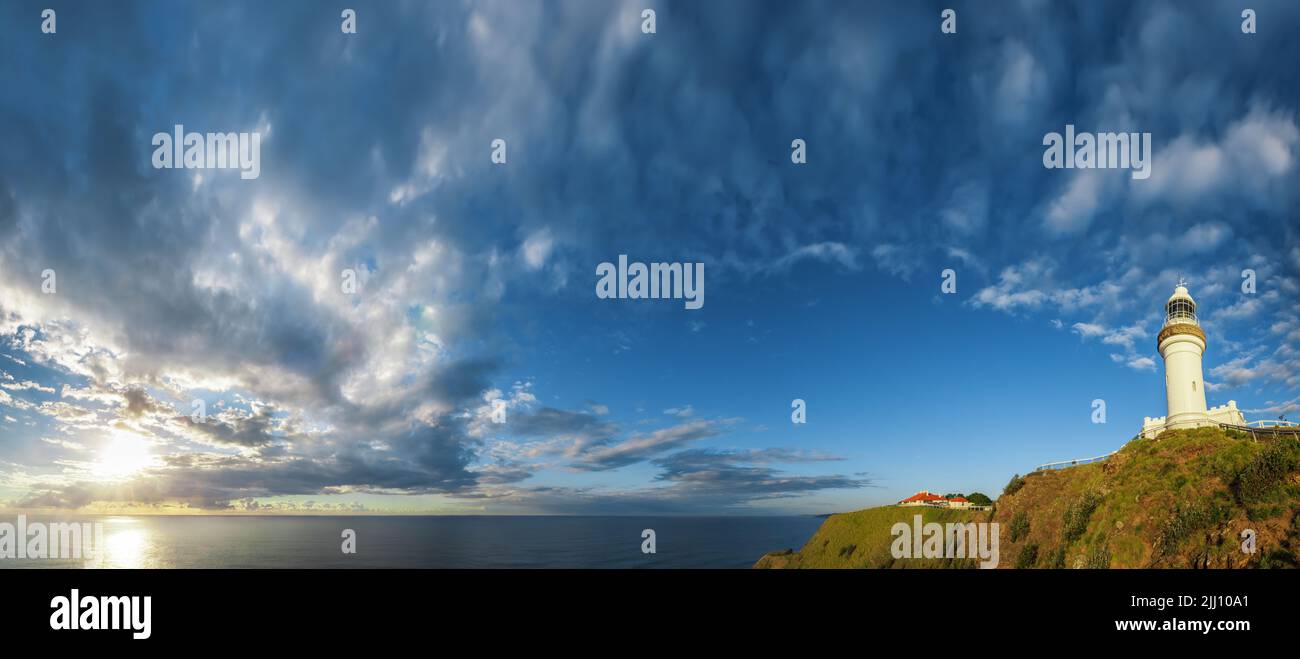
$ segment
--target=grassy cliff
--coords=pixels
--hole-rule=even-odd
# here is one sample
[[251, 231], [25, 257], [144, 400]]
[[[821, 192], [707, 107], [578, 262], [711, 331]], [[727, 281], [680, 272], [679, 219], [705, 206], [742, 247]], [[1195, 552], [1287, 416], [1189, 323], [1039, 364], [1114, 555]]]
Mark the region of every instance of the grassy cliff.
[[[1154, 440], [1134, 440], [1107, 461], [1013, 479], [991, 514], [926, 508], [924, 522], [992, 521], [1000, 524], [1000, 568], [1148, 567], [1181, 568], [1300, 567], [1300, 440], [1292, 438], [1256, 443], [1246, 436], [1213, 428], [1166, 432]], [[889, 552], [894, 522], [909, 522], [919, 509], [889, 506], [830, 516], [801, 550], [767, 554], [754, 567], [972, 567], [972, 561], [894, 560]], [[1248, 528], [1255, 532], [1256, 552], [1243, 553], [1241, 533]]]
[[885, 506], [829, 516], [810, 540], [797, 552], [790, 550], [768, 554], [762, 557], [755, 567], [762, 568], [868, 568], [913, 567], [947, 568], [974, 567], [974, 561], [939, 559], [895, 560], [890, 553], [891, 529], [895, 523], [902, 522], [912, 525], [915, 515], [921, 515], [923, 523], [986, 521], [990, 513], [923, 507]]

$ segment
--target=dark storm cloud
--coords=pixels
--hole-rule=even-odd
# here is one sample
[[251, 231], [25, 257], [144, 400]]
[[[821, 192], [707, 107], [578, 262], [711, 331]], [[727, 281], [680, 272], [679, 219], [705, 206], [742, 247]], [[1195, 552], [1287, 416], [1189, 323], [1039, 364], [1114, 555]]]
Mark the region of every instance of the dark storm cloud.
[[178, 417], [176, 421], [216, 443], [253, 448], [267, 446], [275, 441], [272, 409], [268, 407], [261, 407], [248, 416], [237, 417], [228, 421], [215, 417], [210, 417], [198, 422], [190, 417]]
[[128, 388], [122, 394], [126, 401], [126, 406], [125, 413], [129, 416], [137, 417], [144, 414], [153, 412], [158, 410], [152, 399], [144, 389], [134, 388]]

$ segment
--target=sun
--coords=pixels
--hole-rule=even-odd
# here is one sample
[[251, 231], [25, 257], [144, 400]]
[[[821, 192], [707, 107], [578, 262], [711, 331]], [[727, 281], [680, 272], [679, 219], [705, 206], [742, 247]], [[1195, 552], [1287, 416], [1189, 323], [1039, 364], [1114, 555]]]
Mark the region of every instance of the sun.
[[155, 459], [150, 451], [148, 442], [134, 434], [114, 429], [109, 440], [100, 451], [99, 458], [93, 465], [93, 471], [97, 476], [119, 478], [130, 476], [152, 465]]

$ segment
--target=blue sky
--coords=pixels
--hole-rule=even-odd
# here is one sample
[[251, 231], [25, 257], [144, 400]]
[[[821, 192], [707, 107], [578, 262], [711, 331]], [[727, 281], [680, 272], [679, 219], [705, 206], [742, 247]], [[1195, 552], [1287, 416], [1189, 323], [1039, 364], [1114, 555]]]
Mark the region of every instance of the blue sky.
[[[1300, 411], [1300, 228], [1297, 186], [1300, 6], [1256, 1], [1258, 33], [1243, 34], [1236, 4], [1204, 2], [693, 2], [59, 3], [45, 1], [0, 7], [0, 388], [0, 505], [22, 510], [679, 514], [831, 512], [893, 502], [919, 489], [997, 494], [1010, 476], [1043, 462], [1108, 453], [1138, 432], [1144, 416], [1163, 416], [1162, 368], [1154, 346], [1163, 301], [1186, 276], [1210, 341], [1204, 364], [1211, 406], [1234, 400], [1255, 420]], [[597, 299], [595, 266], [623, 254], [633, 261], [705, 263], [705, 306], [689, 311], [680, 300]], [[1070, 124], [1082, 131], [1152, 133], [1152, 177], [1139, 181], [1123, 170], [1044, 169], [1043, 137]], [[258, 132], [261, 176], [244, 181], [235, 170], [153, 169], [151, 136], [180, 124], [199, 132]], [[57, 34], [41, 34], [40, 9], [57, 9]], [[357, 9], [357, 34], [339, 31], [343, 6]], [[958, 33], [940, 34], [942, 8], [957, 10]], [[791, 424], [791, 400], [807, 401], [807, 424]], [[341, 270], [358, 273], [357, 293], [340, 292]], [[806, 140], [807, 163], [791, 163], [791, 140]], [[957, 273], [956, 294], [940, 293], [942, 270]], [[656, 9], [656, 33], [641, 32], [643, 8]], [[491, 142], [507, 141], [507, 163], [491, 162]], [[1106, 401], [1107, 423], [1092, 424], [1093, 399]], [[41, 292], [45, 269], [57, 273], [57, 292]], [[208, 409], [201, 424], [189, 418], [196, 398]], [[1255, 272], [1255, 292], [1241, 290], [1245, 269]]]

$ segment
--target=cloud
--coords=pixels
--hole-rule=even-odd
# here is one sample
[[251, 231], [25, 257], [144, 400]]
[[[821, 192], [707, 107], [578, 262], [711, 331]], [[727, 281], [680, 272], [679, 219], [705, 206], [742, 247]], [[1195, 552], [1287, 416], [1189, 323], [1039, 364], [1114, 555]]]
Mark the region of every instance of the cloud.
[[1140, 356], [1116, 354], [1112, 353], [1110, 356], [1111, 360], [1115, 362], [1137, 371], [1154, 372], [1156, 369], [1156, 363], [1153, 358], [1146, 356]]
[[1300, 369], [1288, 346], [1284, 345], [1275, 352], [1276, 357], [1257, 358], [1249, 354], [1237, 357], [1209, 369], [1210, 376], [1226, 387], [1236, 387], [1250, 383], [1274, 381], [1283, 383], [1289, 386], [1300, 385]]
[[653, 486], [614, 491], [555, 486], [507, 487], [482, 494], [497, 505], [521, 505], [555, 514], [609, 514], [644, 515], [730, 513], [749, 511], [774, 500], [805, 496], [829, 490], [849, 490], [875, 486], [873, 480], [859, 475], [851, 476], [837, 474], [809, 475], [792, 474], [775, 466], [830, 462], [840, 460], [833, 456], [786, 448], [762, 449], [689, 449], [676, 452], [652, 461], [659, 470]]
[[666, 415], [682, 417], [690, 417], [694, 415], [694, 411], [692, 405], [688, 405], [681, 407], [667, 408], [662, 412]]
[[561, 446], [564, 453], [571, 456], [576, 456], [594, 447], [606, 445], [617, 437], [619, 430], [617, 425], [603, 418], [600, 413], [572, 412], [548, 407], [544, 407], [534, 412], [513, 415], [510, 421], [510, 429], [514, 434], [524, 437], [538, 437], [550, 440], [553, 445]]
[[1233, 231], [1230, 226], [1222, 222], [1213, 221], [1199, 223], [1191, 227], [1176, 240], [1175, 249], [1181, 252], [1194, 254], [1199, 253], [1215, 252], [1225, 241], [1232, 239]]
[[1071, 328], [1084, 339], [1100, 338], [1103, 344], [1119, 346], [1125, 349], [1123, 354], [1110, 353], [1110, 359], [1114, 362], [1139, 371], [1155, 371], [1156, 361], [1148, 356], [1137, 354], [1137, 341], [1146, 341], [1150, 338], [1141, 324], [1137, 323], [1126, 327], [1110, 328], [1098, 323], [1075, 322]]
[[549, 231], [544, 229], [533, 233], [526, 239], [521, 247], [521, 252], [527, 266], [534, 270], [541, 268], [546, 262], [554, 246], [554, 241]]
[[900, 245], [892, 244], [881, 244], [871, 249], [871, 255], [879, 268], [888, 273], [907, 280], [920, 268], [921, 264], [915, 253]]
[[225, 444], [250, 448], [268, 446], [278, 439], [274, 434], [275, 421], [273, 417], [273, 410], [268, 406], [257, 406], [252, 414], [246, 414], [233, 410], [226, 411], [219, 417], [212, 417], [198, 422], [190, 417], [178, 417], [178, 421], [204, 439], [219, 444]]
[[[820, 285], [859, 287], [852, 276], [914, 277], [960, 264], [967, 309], [1037, 317], [1114, 348], [1115, 362], [1150, 371], [1143, 329], [1179, 274], [1195, 279], [1221, 346], [1237, 345], [1214, 377], [1229, 386], [1296, 387], [1297, 328], [1284, 301], [1300, 295], [1300, 256], [1295, 229], [1296, 100], [1291, 41], [1269, 49], [1213, 49], [1224, 25], [1215, 7], [1089, 2], [1067, 17], [1052, 3], [1007, 4], [982, 38], [921, 51], [909, 36], [935, 29], [932, 10], [915, 3], [837, 5], [833, 10], [779, 1], [749, 6], [671, 5], [677, 27], [644, 40], [636, 3], [561, 2], [558, 14], [513, 2], [383, 3], [366, 18], [392, 41], [429, 47], [379, 53], [328, 30], [292, 29], [320, 18], [314, 2], [234, 3], [219, 10], [174, 3], [151, 7], [148, 39], [137, 11], [89, 5], [81, 20], [99, 27], [76, 48], [48, 49], [36, 31], [16, 32], [0, 46], [0, 60], [33, 63], [11, 71], [0, 177], [0, 335], [6, 372], [0, 403], [12, 418], [0, 450], [34, 500], [69, 506], [116, 498], [249, 507], [251, 498], [367, 491], [513, 502], [524, 510], [690, 510], [693, 494], [725, 507], [748, 499], [690, 483], [723, 483], [763, 496], [844, 484], [833, 477], [772, 471], [776, 454], [674, 455], [724, 435], [728, 422], [684, 416], [668, 428], [630, 432], [641, 420], [619, 417], [568, 384], [544, 391], [560, 371], [599, 369], [655, 345], [627, 322], [588, 313], [590, 265], [634, 249], [646, 258], [704, 261], [720, 301], [741, 304], [753, 278], [799, 289], [815, 264]], [[263, 130], [263, 166], [260, 179], [151, 169], [147, 135], [180, 122], [196, 130]], [[1157, 151], [1151, 180], [1130, 182], [1122, 173], [1044, 171], [1041, 137], [1068, 122], [1092, 130], [1150, 130]], [[163, 462], [128, 483], [102, 483], [80, 463], [110, 429], [140, 437]], [[618, 345], [585, 363], [550, 364], [553, 331], [579, 342], [574, 326]], [[569, 469], [604, 472], [618, 492], [569, 487]], [[666, 471], [651, 484], [607, 472], [647, 462]], [[1260, 271], [1260, 297], [1231, 298], [1247, 265]], [[712, 317], [685, 325], [701, 345], [730, 326]], [[808, 140], [809, 163], [795, 167], [788, 161], [792, 135]], [[1279, 34], [1299, 20], [1284, 2], [1269, 10]], [[1054, 46], [1063, 42], [1110, 56], [1083, 62]], [[56, 270], [58, 294], [41, 294], [37, 272]], [[491, 164], [489, 144], [507, 139], [509, 164]], [[208, 402], [207, 424], [189, 422], [190, 401]], [[508, 424], [490, 422], [497, 400], [509, 408]], [[228, 49], [231, 23], [241, 24], [240, 49]], [[356, 293], [340, 289], [344, 270], [356, 275]], [[647, 393], [646, 410], [674, 405]], [[820, 466], [792, 459], [790, 471]]]
[[126, 413], [131, 416], [139, 416], [146, 413], [158, 411], [158, 407], [153, 403], [149, 395], [144, 390], [136, 388], [130, 388], [122, 393], [127, 402]]
[[1191, 203], [1207, 195], [1226, 194], [1231, 196], [1258, 195], [1268, 192], [1274, 185], [1285, 185], [1285, 177], [1293, 171], [1300, 140], [1300, 132], [1291, 113], [1272, 109], [1255, 102], [1246, 114], [1228, 124], [1220, 141], [1215, 141], [1188, 134], [1178, 136], [1157, 152], [1151, 178], [1140, 186], [1136, 182], [1132, 187], [1135, 197], [1144, 204], [1164, 198], [1181, 203]]
[[977, 308], [985, 307], [1007, 312], [1013, 312], [1024, 309], [1036, 310], [1059, 295], [1059, 292], [1043, 290], [1039, 287], [1047, 287], [1054, 268], [1049, 261], [1042, 259], [1034, 259], [1017, 266], [1009, 266], [1000, 272], [997, 284], [981, 288], [971, 299], [970, 303]]
[[1107, 332], [1106, 328], [1098, 324], [1092, 323], [1086, 323], [1078, 322], [1073, 325], [1072, 329], [1083, 337], [1088, 338], [1096, 337], [1105, 335]]
[[1000, 119], [1009, 123], [1022, 121], [1033, 116], [1037, 105], [1044, 100], [1049, 90], [1049, 81], [1048, 74], [1039, 63], [1033, 52], [1021, 42], [1016, 40], [1007, 40], [1002, 46], [1000, 57], [1000, 67], [994, 96]]
[[789, 496], [825, 489], [847, 489], [863, 487], [870, 484], [871, 480], [838, 475], [814, 476], [797, 476], [785, 474], [769, 465], [773, 463], [791, 463], [815, 461], [832, 461], [838, 459], [830, 456], [807, 454], [787, 449], [759, 449], [731, 451], [704, 449], [693, 449], [679, 452], [654, 461], [662, 470], [656, 479], [672, 483], [697, 496], [706, 492], [734, 498]]
[[1050, 203], [1047, 209], [1044, 225], [1049, 234], [1060, 236], [1076, 234], [1088, 228], [1099, 206], [1099, 201], [1105, 198], [1104, 187], [1107, 173], [1096, 170], [1078, 170], [1072, 173], [1064, 192]]
[[988, 190], [987, 185], [974, 181], [966, 181], [954, 188], [948, 201], [948, 205], [939, 212], [944, 225], [963, 237], [979, 233], [987, 226], [989, 210], [988, 205]]
[[1102, 339], [1103, 343], [1122, 346], [1131, 354], [1136, 348], [1135, 343], [1139, 340], [1148, 340], [1151, 338], [1140, 323], [1124, 327], [1111, 329]]
[[1214, 312], [1211, 317], [1215, 322], [1224, 321], [1243, 320], [1253, 317], [1266, 309], [1266, 305], [1260, 297], [1250, 296], [1242, 298], [1234, 304], [1220, 309]]
[[833, 263], [847, 270], [856, 270], [860, 267], [857, 261], [857, 250], [838, 242], [823, 242], [802, 246], [779, 258], [772, 265], [773, 269], [780, 271], [789, 268], [800, 261], [811, 260]]
[[1257, 414], [1273, 414], [1281, 416], [1292, 415], [1300, 411], [1300, 396], [1286, 401], [1268, 401], [1266, 406], [1247, 410], [1247, 412]]
[[598, 446], [579, 453], [573, 466], [579, 470], [594, 471], [609, 470], [643, 461], [694, 442], [719, 436], [734, 420], [715, 421], [699, 419], [642, 434], [635, 434], [622, 441], [606, 446]]

